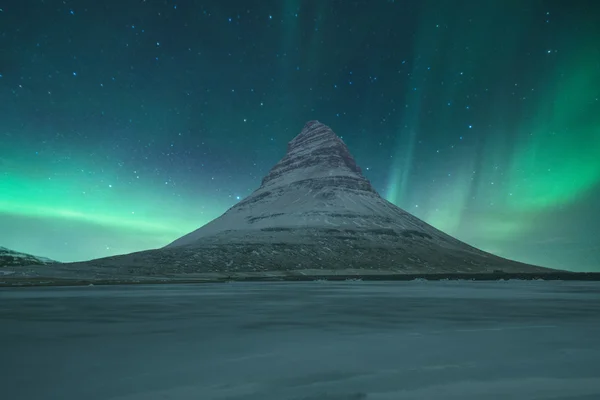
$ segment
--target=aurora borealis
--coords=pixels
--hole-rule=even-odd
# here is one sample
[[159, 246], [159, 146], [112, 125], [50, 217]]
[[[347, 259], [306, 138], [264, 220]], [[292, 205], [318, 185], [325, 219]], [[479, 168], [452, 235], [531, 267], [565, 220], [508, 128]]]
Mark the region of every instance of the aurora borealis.
[[600, 5], [593, 1], [385, 1], [264, 0], [258, 1], [88, 0], [0, 1], [0, 246], [64, 261], [87, 259], [159, 247], [213, 219], [259, 186], [260, 180], [285, 153], [286, 146], [308, 120], [319, 119], [343, 138], [360, 166], [382, 196], [451, 235], [497, 255], [546, 266], [574, 270], [600, 271], [600, 23]]

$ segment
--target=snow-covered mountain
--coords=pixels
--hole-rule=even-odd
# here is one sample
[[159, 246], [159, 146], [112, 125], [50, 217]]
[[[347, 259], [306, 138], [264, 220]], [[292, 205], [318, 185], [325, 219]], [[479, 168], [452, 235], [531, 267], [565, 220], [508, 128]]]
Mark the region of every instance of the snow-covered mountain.
[[368, 236], [369, 232], [384, 232], [422, 236], [446, 246], [460, 246], [460, 243], [382, 198], [363, 175], [344, 143], [329, 127], [317, 121], [309, 121], [301, 133], [289, 143], [286, 156], [274, 166], [256, 191], [221, 216], [195, 231], [175, 241], [167, 247], [194, 245], [198, 240], [218, 234], [227, 236], [266, 230], [272, 231], [291, 229], [341, 230], [367, 234], [366, 239], [378, 240], [377, 236]]
[[44, 257], [40, 257], [24, 253], [17, 252], [4, 247], [0, 247], [0, 267], [14, 267], [36, 265], [44, 265], [57, 263], [58, 262]]
[[286, 155], [273, 167], [257, 190], [216, 219], [163, 248], [73, 264], [63, 264], [68, 271], [94, 271], [95, 278], [121, 275], [150, 276], [186, 276], [190, 274], [283, 273], [313, 274], [324, 271], [362, 273], [377, 273], [386, 272], [415, 274], [430, 273], [533, 272], [548, 272], [552, 270], [511, 261], [476, 249], [436, 229], [382, 198], [363, 175], [344, 143], [330, 128], [317, 121], [309, 121], [300, 134], [289, 143]]

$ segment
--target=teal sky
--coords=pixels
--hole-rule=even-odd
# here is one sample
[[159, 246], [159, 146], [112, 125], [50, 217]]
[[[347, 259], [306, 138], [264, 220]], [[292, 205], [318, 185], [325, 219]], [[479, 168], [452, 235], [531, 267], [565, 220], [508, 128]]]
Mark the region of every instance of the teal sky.
[[495, 254], [545, 266], [575, 270], [600, 271], [600, 30], [600, 5], [593, 1], [313, 1], [287, 0], [210, 2], [172, 1], [124, 2], [83, 0], [69, 4], [60, 1], [0, 3], [0, 246], [66, 261], [81, 260], [159, 247], [215, 218], [260, 185], [261, 177], [285, 154], [287, 144], [309, 119], [319, 119], [342, 137], [364, 172], [382, 196], [451, 235]]

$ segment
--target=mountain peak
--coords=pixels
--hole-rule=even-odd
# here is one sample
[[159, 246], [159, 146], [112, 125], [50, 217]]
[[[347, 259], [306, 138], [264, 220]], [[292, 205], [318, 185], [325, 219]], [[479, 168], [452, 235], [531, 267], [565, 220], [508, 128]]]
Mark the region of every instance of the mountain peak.
[[347, 180], [354, 180], [358, 186], [373, 190], [344, 143], [328, 126], [314, 120], [306, 123], [301, 132], [289, 142], [286, 154], [270, 171], [262, 180], [261, 188], [272, 187], [280, 185], [287, 185], [300, 181], [310, 179], [327, 179], [338, 178]]

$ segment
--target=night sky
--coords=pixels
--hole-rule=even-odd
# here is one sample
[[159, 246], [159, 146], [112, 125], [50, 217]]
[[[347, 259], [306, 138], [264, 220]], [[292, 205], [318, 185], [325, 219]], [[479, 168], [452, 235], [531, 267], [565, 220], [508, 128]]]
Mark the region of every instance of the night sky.
[[382, 196], [451, 235], [494, 254], [551, 267], [600, 271], [600, 5], [598, 1], [369, 0], [351, 1], [307, 0], [0, 0], [0, 246], [64, 261], [81, 260], [159, 247], [215, 218], [259, 186], [263, 176], [285, 153], [287, 144], [310, 119], [319, 119], [343, 138], [365, 174]]

